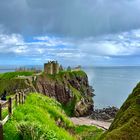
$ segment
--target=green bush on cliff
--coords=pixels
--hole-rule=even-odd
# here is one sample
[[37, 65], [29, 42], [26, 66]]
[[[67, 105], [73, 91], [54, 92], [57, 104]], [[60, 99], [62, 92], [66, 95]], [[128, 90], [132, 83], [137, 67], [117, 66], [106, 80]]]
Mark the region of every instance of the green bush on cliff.
[[71, 122], [67, 117], [64, 112], [61, 108], [61, 104], [59, 103], [55, 100], [45, 96], [38, 94], [30, 94], [27, 98], [27, 99], [24, 105], [19, 105], [14, 112], [12, 118], [5, 124], [4, 129], [4, 136], [5, 140], [17, 140], [21, 139], [30, 140], [42, 140], [40, 139], [47, 140], [74, 140], [75, 138], [69, 134], [68, 130], [72, 128], [73, 128], [73, 124]]
[[133, 91], [132, 94], [130, 94], [128, 98], [124, 103], [117, 114], [115, 118], [108, 131], [104, 134], [102, 136], [100, 139], [107, 140], [139, 140], [140, 138], [140, 82]]

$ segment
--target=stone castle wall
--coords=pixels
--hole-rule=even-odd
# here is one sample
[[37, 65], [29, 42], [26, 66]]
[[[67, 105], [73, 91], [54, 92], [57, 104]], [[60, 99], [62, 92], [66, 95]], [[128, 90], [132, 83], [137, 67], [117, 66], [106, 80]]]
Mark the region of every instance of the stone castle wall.
[[53, 73], [55, 74], [59, 73], [59, 64], [58, 63], [54, 63], [53, 66]]
[[49, 62], [44, 64], [44, 72], [47, 74], [55, 74], [59, 73], [59, 63], [58, 65], [57, 61], [49, 61]]

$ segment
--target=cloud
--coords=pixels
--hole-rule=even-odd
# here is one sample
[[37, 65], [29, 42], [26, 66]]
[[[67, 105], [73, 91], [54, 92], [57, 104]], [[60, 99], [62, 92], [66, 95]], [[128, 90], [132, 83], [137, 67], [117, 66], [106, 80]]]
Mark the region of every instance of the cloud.
[[70, 46], [71, 45], [70, 42], [66, 42], [65, 40], [61, 40], [63, 39], [58, 37], [52, 36], [53, 37], [45, 36], [36, 36], [38, 37], [34, 37], [33, 39], [39, 41], [39, 43], [42, 43], [43, 45], [43, 43], [48, 46], [57, 46], [61, 45], [62, 46], [67, 46], [65, 45]]
[[71, 37], [75, 36], [76, 37], [86, 37], [99, 35], [111, 33], [115, 33], [124, 31], [128, 31], [133, 29], [140, 28], [140, 22], [139, 18], [140, 12], [140, 0], [116, 0], [118, 1], [110, 0], [85, 0], [87, 1], [81, 0], [58, 0], [60, 1], [54, 0], [21, 0], [23, 1], [16, 0], [12, 0], [12, 2], [9, 0], [0, 0], [0, 25], [4, 27], [8, 33], [15, 33], [25, 35], [43, 35], [47, 33], [52, 34]]
[[26, 53], [28, 47], [24, 44], [24, 40], [22, 36], [18, 34], [13, 34], [9, 35], [5, 34], [0, 34], [0, 53], [4, 54], [11, 53], [15, 53], [19, 54]]
[[79, 39], [72, 38], [44, 35], [46, 36], [35, 36], [30, 39], [30, 41], [26, 41], [26, 40], [22, 35], [18, 34], [7, 34], [1, 33], [0, 36], [0, 55], [1, 63], [0, 61], [1, 64], [3, 60], [7, 59], [7, 62], [9, 59], [13, 59], [16, 61], [14, 62], [19, 61], [18, 63], [30, 63], [41, 64], [47, 61], [48, 60], [57, 60], [65, 64], [70, 64], [75, 65], [73, 64], [89, 65], [93, 64], [94, 65], [121, 65], [126, 64], [124, 65], [135, 64], [140, 64], [139, 60], [140, 58], [140, 29], [138, 30], [133, 30], [126, 32], [122, 32], [114, 34], [110, 34], [99, 36], [93, 37], [77, 38]]
[[140, 56], [140, 30], [131, 30], [133, 31], [119, 33], [115, 34], [104, 35], [99, 37], [93, 37], [87, 38], [84, 40], [79, 41], [77, 44], [78, 47], [89, 55], [99, 56], [116, 57], [124, 57], [128, 56], [132, 57], [136, 56]]
[[7, 34], [1, 33], [0, 36], [0, 63], [1, 65], [4, 61], [11, 62], [9, 59], [15, 60], [14, 61], [15, 64], [18, 60], [18, 63], [28, 63], [32, 64], [33, 63], [37, 63], [41, 64], [46, 61], [49, 60], [53, 60], [74, 57], [79, 57], [78, 50], [72, 46], [70, 42], [67, 42], [67, 39], [55, 37], [43, 36], [33, 37], [29, 42], [25, 40], [23, 36], [19, 34]]

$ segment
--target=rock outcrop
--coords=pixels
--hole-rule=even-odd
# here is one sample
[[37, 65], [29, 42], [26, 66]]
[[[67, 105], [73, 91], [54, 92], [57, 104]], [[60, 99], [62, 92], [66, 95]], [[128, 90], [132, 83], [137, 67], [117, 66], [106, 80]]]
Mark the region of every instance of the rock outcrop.
[[120, 109], [117, 114], [115, 118], [108, 131], [107, 131], [102, 135], [100, 139], [103, 140], [140, 140], [140, 83], [134, 88], [133, 92], [129, 96]]
[[108, 121], [110, 121], [114, 119], [119, 109], [113, 106], [114, 107], [109, 107], [101, 109], [96, 109], [94, 110], [92, 115], [89, 117], [95, 120]]
[[39, 76], [37, 76], [35, 83], [35, 87], [38, 92], [54, 98], [60, 102], [64, 107], [64, 108], [68, 114], [68, 115], [73, 116], [83, 116], [91, 114], [93, 110], [93, 103], [92, 96], [93, 98], [92, 88], [89, 86], [87, 74], [82, 71], [76, 71], [74, 72], [60, 72], [59, 74], [53, 75], [49, 75], [43, 74]]

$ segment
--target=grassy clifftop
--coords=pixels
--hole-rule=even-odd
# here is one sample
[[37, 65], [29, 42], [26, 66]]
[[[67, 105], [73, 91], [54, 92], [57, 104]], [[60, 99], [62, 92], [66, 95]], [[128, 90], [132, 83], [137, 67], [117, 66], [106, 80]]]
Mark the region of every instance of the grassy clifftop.
[[9, 72], [1, 74], [0, 75], [0, 80], [10, 79], [17, 78], [19, 76], [31, 76], [35, 73], [31, 72], [27, 72], [29, 71], [25, 72]]
[[112, 124], [109, 129], [106, 133], [102, 135], [101, 139], [106, 140], [139, 140], [140, 138], [140, 82], [134, 89], [132, 93], [133, 94], [130, 94], [128, 98], [124, 103], [117, 114]]

